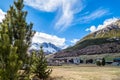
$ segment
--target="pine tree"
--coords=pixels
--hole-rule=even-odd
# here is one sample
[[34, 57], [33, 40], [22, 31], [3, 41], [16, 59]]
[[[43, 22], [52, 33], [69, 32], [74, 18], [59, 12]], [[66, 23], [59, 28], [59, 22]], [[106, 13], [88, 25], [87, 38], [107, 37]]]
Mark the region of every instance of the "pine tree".
[[16, 2], [14, 2], [14, 6], [11, 6], [7, 13], [6, 18], [8, 20], [7, 25], [8, 29], [8, 33], [10, 40], [11, 44], [13, 44], [13, 45], [18, 47], [17, 53], [19, 54], [19, 58], [23, 60], [25, 64], [25, 62], [26, 54], [27, 50], [30, 45], [31, 41], [32, 36], [33, 38], [34, 32], [32, 29], [33, 24], [32, 23], [28, 24], [27, 24], [26, 20], [27, 12], [25, 11], [23, 11], [23, 6], [24, 8], [23, 1], [24, 0], [19, 0]]
[[48, 69], [48, 67], [46, 59], [44, 53], [42, 49], [42, 47], [40, 47], [40, 52], [38, 53], [33, 52], [32, 58], [33, 56], [33, 62], [32, 69], [33, 73], [37, 74], [34, 76], [36, 76], [41, 79], [46, 80], [48, 78], [52, 71], [52, 69]]
[[105, 66], [105, 58], [102, 58], [102, 64], [101, 62], [102, 66]]
[[5, 24], [4, 27], [1, 27], [0, 25], [0, 80], [18, 80], [19, 75], [18, 72], [18, 71], [22, 65], [22, 61], [18, 60], [18, 54], [16, 54], [17, 48], [18, 47], [15, 47], [10, 44], [10, 40], [8, 34], [7, 35], [8, 31], [8, 30]]
[[[27, 24], [26, 20], [27, 12], [26, 11], [23, 11], [23, 8], [24, 8], [23, 0], [18, 0], [14, 2], [14, 5], [13, 6], [10, 6], [10, 9], [7, 11], [7, 14], [5, 15], [5, 18], [2, 23], [0, 23], [0, 63], [1, 65], [0, 66], [1, 69], [0, 69], [0, 77], [1, 77], [1, 79], [0, 80], [2, 80], [2, 78], [5, 80], [17, 80], [15, 79], [15, 75], [14, 74], [17, 74], [16, 72], [18, 72], [19, 69], [20, 69], [21, 65], [23, 66], [24, 64], [28, 64], [29, 65], [29, 63], [28, 62], [29, 60], [27, 60], [28, 59], [28, 56], [27, 56], [27, 50], [31, 43], [31, 39], [33, 36], [35, 32], [32, 29], [33, 24], [31, 23], [30, 24]], [[29, 67], [25, 70], [24, 76], [29, 75], [30, 69]], [[2, 75], [6, 75], [6, 76], [4, 76], [4, 77], [7, 77], [7, 78], [4, 79]], [[11, 67], [8, 69], [8, 67]], [[14, 79], [13, 79], [13, 76], [14, 76]], [[13, 65], [11, 66], [12, 63]], [[13, 70], [12, 72], [11, 70]], [[9, 75], [10, 73], [11, 75]], [[8, 75], [8, 78], [7, 75]], [[15, 65], [15, 64], [17, 64]], [[14, 70], [16, 70], [14, 71]], [[12, 76], [10, 77], [10, 76]], [[12, 77], [12, 78], [11, 78]]]

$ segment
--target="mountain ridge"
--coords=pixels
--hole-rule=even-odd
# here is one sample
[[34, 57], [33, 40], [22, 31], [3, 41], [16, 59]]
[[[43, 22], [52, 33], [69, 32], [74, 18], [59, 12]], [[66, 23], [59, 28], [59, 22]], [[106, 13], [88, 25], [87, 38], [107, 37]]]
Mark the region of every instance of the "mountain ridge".
[[88, 35], [84, 37], [73, 46], [63, 50], [64, 51], [62, 51], [58, 53], [57, 52], [55, 57], [67, 57], [76, 56], [89, 54], [88, 55], [98, 54], [113, 53], [120, 52], [119, 48], [120, 50], [120, 20], [118, 20], [114, 22], [108, 25], [107, 25], [103, 28], [99, 30], [89, 34]]

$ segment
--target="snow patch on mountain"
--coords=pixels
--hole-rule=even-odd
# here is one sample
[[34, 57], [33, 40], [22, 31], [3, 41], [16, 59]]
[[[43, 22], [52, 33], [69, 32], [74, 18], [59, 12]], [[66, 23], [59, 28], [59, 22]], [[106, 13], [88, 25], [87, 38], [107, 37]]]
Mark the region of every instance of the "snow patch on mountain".
[[42, 43], [32, 43], [32, 44], [29, 50], [34, 50], [39, 51], [40, 50], [40, 46], [44, 47], [43, 48], [43, 51], [47, 54], [55, 53], [61, 50], [62, 49], [58, 47], [51, 43], [47, 43], [46, 42]]

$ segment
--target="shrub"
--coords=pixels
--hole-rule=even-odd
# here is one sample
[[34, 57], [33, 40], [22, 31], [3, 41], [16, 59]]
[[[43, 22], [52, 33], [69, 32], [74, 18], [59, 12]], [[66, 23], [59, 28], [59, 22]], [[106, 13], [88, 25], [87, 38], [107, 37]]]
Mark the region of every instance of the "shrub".
[[102, 65], [100, 60], [98, 61], [96, 61], [96, 65], [99, 66], [101, 66]]
[[102, 58], [102, 64], [101, 62], [102, 66], [105, 66], [105, 58]]

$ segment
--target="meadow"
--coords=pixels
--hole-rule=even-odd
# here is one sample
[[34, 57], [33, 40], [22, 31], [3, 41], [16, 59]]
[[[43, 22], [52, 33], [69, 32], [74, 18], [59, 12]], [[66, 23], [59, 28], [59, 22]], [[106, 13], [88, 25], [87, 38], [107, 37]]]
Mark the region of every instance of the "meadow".
[[93, 64], [86, 64], [88, 65], [84, 64], [79, 64], [81, 65], [70, 65], [56, 66], [52, 66], [53, 71], [51, 75], [52, 79], [53, 80], [120, 80], [120, 67], [114, 66], [106, 66], [102, 67], [104, 66], [99, 67]]

